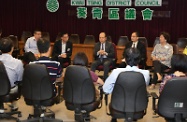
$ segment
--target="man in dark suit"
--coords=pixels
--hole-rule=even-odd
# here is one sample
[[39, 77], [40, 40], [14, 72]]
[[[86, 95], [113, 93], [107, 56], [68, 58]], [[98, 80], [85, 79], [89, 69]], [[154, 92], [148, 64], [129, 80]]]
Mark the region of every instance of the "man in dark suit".
[[60, 63], [63, 69], [63, 63], [68, 62], [70, 63], [71, 59], [70, 61], [70, 58], [72, 54], [72, 44], [69, 40], [68, 42], [69, 38], [69, 37], [68, 33], [62, 33], [61, 36], [61, 40], [55, 42], [52, 55], [52, 59], [60, 62]]
[[95, 72], [96, 68], [100, 65], [102, 64], [104, 67], [104, 75], [103, 79], [105, 80], [108, 76], [109, 68], [110, 64], [111, 66], [112, 60], [114, 57], [114, 48], [112, 44], [113, 43], [111, 43], [107, 41], [106, 40], [106, 34], [105, 32], [101, 32], [99, 35], [99, 42], [95, 44], [94, 50], [94, 54], [95, 60], [92, 64], [91, 66], [91, 70]]
[[[138, 41], [139, 34], [137, 33], [139, 32], [133, 32], [131, 36], [131, 41], [130, 42], [126, 44], [123, 54], [123, 58], [124, 57], [126, 49], [131, 48], [137, 48], [140, 52], [141, 57], [140, 60], [139, 66], [142, 66], [139, 68], [145, 68], [146, 64], [147, 57], [146, 52], [147, 54], [146, 49], [145, 43], [144, 45], [142, 42]], [[118, 66], [121, 68], [127, 67], [126, 66], [126, 64], [125, 59], [122, 59], [122, 63]]]

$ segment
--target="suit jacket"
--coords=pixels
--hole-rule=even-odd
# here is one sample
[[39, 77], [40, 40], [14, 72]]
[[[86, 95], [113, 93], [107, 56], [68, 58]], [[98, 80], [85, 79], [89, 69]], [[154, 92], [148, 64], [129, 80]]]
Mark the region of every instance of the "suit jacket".
[[[109, 53], [108, 54], [107, 58], [112, 58], [110, 59], [114, 58], [114, 53], [115, 55], [114, 50], [114, 48], [112, 44], [112, 43], [106, 41], [105, 44], [105, 52]], [[98, 59], [99, 57], [99, 55], [97, 55], [97, 52], [100, 50], [101, 44], [102, 43], [98, 42], [95, 44], [94, 51], [94, 55], [95, 59]]]
[[[144, 44], [142, 42], [138, 41], [137, 48], [140, 52], [141, 56], [140, 55], [141, 59], [141, 60], [145, 60], [146, 62], [147, 58], [147, 53], [146, 48]], [[128, 43], [127, 43], [124, 50], [123, 56], [124, 58], [125, 54], [126, 49], [131, 48], [133, 43], [132, 41]]]
[[[57, 41], [55, 42], [52, 55], [53, 59], [57, 60], [59, 55], [61, 54], [62, 50], [62, 40]], [[65, 53], [67, 54], [67, 58], [70, 58], [72, 54], [72, 43], [69, 41], [67, 41], [66, 46]]]

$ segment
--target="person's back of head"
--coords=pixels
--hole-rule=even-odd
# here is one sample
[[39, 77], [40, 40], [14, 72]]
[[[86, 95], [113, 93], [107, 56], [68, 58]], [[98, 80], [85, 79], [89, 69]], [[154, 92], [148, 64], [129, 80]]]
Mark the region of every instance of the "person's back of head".
[[171, 67], [173, 72], [178, 71], [182, 72], [186, 74], [187, 72], [187, 55], [181, 54], [174, 54], [171, 59]]
[[129, 64], [132, 68], [132, 66], [137, 66], [139, 64], [140, 60], [140, 53], [138, 49], [136, 48], [128, 48], [127, 50], [126, 48], [125, 55], [125, 59], [128, 66]]
[[13, 51], [13, 43], [11, 39], [7, 37], [3, 38], [0, 40], [0, 47], [1, 53], [8, 53], [12, 51]]
[[50, 45], [50, 41], [40, 38], [37, 42], [37, 46], [40, 53], [47, 53], [49, 51]]
[[22, 59], [25, 65], [30, 63], [31, 62], [36, 61], [36, 58], [32, 52], [26, 52], [25, 54], [24, 52], [23, 58], [24, 59]]
[[83, 52], [78, 52], [74, 57], [73, 61], [73, 65], [79, 65], [84, 66], [88, 66], [88, 59], [85, 53]]

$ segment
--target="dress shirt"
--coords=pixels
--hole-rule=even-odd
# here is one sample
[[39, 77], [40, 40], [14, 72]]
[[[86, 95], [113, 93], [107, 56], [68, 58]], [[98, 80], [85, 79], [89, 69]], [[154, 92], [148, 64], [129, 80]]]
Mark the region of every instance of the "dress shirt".
[[56, 61], [50, 61], [52, 60], [48, 57], [43, 56], [41, 57], [36, 61], [30, 62], [30, 64], [34, 64], [32, 63], [38, 64], [42, 64], [46, 65], [47, 68], [50, 76], [50, 78], [53, 84], [55, 84], [56, 78], [60, 78], [62, 74], [62, 69], [60, 63]]
[[116, 81], [118, 76], [121, 72], [129, 71], [133, 71], [142, 73], [145, 79], [146, 86], [147, 84], [148, 86], [150, 79], [150, 75], [149, 70], [144, 70], [140, 69], [136, 66], [130, 67], [132, 66], [127, 65], [126, 68], [120, 68], [114, 69], [110, 75], [106, 80], [103, 86], [103, 91], [106, 93], [110, 93], [112, 92]]
[[61, 54], [65, 53], [66, 51], [66, 43], [63, 43], [62, 41], [62, 50]]
[[[105, 52], [105, 43], [102, 43], [101, 42], [100, 48], [101, 49], [99, 50], [104, 50]], [[103, 55], [102, 58], [107, 58], [107, 55]], [[102, 44], [103, 44], [103, 49], [102, 48]], [[98, 51], [97, 54], [98, 55], [99, 55]], [[101, 56], [102, 55], [98, 56], [101, 57]]]
[[6, 71], [8, 75], [9, 81], [10, 79], [11, 87], [13, 87], [15, 86], [14, 82], [19, 81], [23, 80], [22, 79], [23, 71], [23, 65], [21, 61], [12, 57], [10, 54], [4, 54], [0, 55], [0, 61], [2, 61], [6, 69]]
[[37, 41], [36, 41], [35, 37], [32, 37], [28, 38], [25, 44], [25, 52], [31, 52], [35, 54], [38, 54], [39, 53], [37, 45]]
[[137, 48], [138, 41], [134, 42], [133, 42], [131, 47], [133, 48]]
[[155, 56], [157, 58], [164, 58], [167, 60], [161, 61], [160, 60], [161, 63], [169, 67], [171, 67], [171, 63], [170, 65], [172, 54], [173, 56], [173, 47], [169, 44], [168, 43], [164, 46], [163, 46], [160, 44], [158, 44], [155, 46], [151, 55], [152, 57]]

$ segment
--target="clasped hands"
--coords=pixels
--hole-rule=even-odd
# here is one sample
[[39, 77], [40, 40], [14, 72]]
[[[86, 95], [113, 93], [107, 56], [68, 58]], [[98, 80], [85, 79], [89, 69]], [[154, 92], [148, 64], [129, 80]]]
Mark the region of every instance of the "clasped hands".
[[156, 60], [160, 61], [164, 61], [167, 60], [163, 57], [164, 58], [159, 58], [155, 56], [152, 56], [153, 61], [157, 61]]
[[107, 52], [103, 51], [105, 50], [101, 50], [97, 52], [100, 54], [98, 55], [107, 55]]
[[67, 55], [68, 54], [64, 53], [60, 55], [59, 56], [59, 57], [64, 58], [68, 57], [67, 56]]

